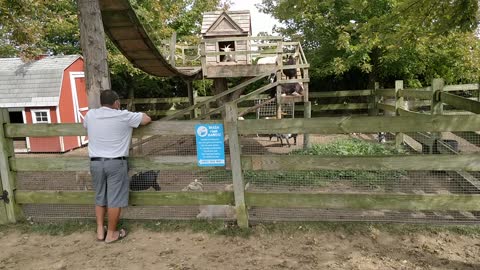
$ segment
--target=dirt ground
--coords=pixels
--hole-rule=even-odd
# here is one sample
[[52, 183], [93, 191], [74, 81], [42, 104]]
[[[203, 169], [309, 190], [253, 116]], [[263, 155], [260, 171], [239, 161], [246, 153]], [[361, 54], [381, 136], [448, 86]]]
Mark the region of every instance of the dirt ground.
[[78, 232], [65, 236], [55, 236], [32, 233], [22, 233], [17, 230], [4, 230], [0, 232], [0, 269], [165, 269], [199, 270], [204, 269], [369, 269], [480, 269], [480, 238], [477, 234], [471, 235], [458, 234], [452, 231], [430, 232], [392, 232], [374, 227], [358, 231], [332, 230], [314, 231], [299, 227], [297, 231], [266, 231], [259, 227], [249, 237], [225, 236], [208, 233], [196, 233], [187, 231], [167, 232], [153, 232], [140, 227], [131, 229], [128, 236], [120, 242], [109, 244], [95, 241], [95, 234], [91, 232]]

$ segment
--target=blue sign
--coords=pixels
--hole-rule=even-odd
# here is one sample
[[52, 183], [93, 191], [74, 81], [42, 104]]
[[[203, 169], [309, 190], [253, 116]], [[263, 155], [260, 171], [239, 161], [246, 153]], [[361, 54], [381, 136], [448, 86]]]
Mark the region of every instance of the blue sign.
[[223, 124], [196, 124], [195, 127], [196, 140], [197, 154], [197, 162], [198, 166], [225, 166], [224, 134]]

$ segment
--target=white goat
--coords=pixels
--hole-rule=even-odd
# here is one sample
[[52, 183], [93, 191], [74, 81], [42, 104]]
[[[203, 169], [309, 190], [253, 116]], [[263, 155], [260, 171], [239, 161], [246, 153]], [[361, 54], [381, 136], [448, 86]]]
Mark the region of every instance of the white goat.
[[276, 64], [277, 62], [277, 56], [270, 56], [268, 57], [262, 57], [258, 59], [257, 64]]
[[231, 54], [227, 52], [232, 52], [233, 50], [233, 48], [230, 48], [230, 44], [228, 44], [228, 45], [220, 49], [227, 53], [226, 55], [225, 53], [225, 57], [224, 57], [222, 62], [233, 62], [234, 60], [234, 58], [232, 54]]

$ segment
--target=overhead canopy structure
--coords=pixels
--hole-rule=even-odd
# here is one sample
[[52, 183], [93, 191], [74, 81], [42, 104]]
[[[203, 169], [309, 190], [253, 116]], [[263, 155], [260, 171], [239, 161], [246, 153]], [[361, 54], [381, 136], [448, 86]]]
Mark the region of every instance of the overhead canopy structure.
[[150, 38], [140, 22], [128, 0], [99, 0], [104, 28], [105, 32], [116, 46], [129, 61], [136, 67], [149, 74], [160, 77], [165, 77], [178, 76], [189, 79], [196, 79], [201, 77], [201, 67], [174, 67], [164, 58]]

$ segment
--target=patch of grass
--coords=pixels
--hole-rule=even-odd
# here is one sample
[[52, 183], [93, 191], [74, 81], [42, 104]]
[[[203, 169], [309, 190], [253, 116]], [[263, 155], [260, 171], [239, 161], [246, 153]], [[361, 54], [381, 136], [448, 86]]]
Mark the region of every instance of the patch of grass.
[[318, 155], [351, 156], [379, 156], [392, 155], [407, 154], [404, 150], [400, 149], [396, 149], [393, 145], [385, 144], [374, 143], [357, 139], [342, 139], [326, 144], [314, 144], [308, 149], [302, 149], [291, 152], [291, 155]]
[[0, 225], [0, 231], [7, 231], [16, 230], [22, 233], [35, 233], [47, 235], [56, 235], [58, 236], [69, 235], [75, 232], [92, 231], [96, 230], [96, 225], [94, 221], [73, 221], [61, 222], [35, 223], [31, 223], [26, 221], [24, 222], [19, 222], [15, 224]]
[[375, 229], [395, 235], [402, 235], [414, 233], [427, 233], [436, 234], [446, 232], [467, 236], [480, 236], [480, 226], [466, 225], [443, 225], [421, 224], [407, 224], [385, 223], [355, 222], [285, 222], [281, 223], [277, 222], [275, 223], [265, 223], [259, 224], [255, 227], [255, 231], [261, 233], [280, 233], [289, 235], [304, 232], [309, 232], [313, 233], [317, 232], [334, 232], [343, 233], [347, 235], [364, 234], [369, 234]]
[[[254, 171], [244, 170], [244, 180], [252, 184], [261, 185], [270, 184], [274, 183], [278, 185], [287, 186], [297, 186], [324, 187], [334, 182], [347, 181], [351, 182], [355, 185], [375, 189], [383, 187], [392, 181], [392, 179], [397, 179], [401, 176], [406, 175], [406, 171], [397, 170], [387, 171], [340, 170], [323, 170], [301, 171]], [[292, 151], [289, 155], [318, 155], [341, 156], [378, 156], [406, 154], [405, 151], [396, 149], [393, 145], [374, 143], [356, 139], [343, 139], [326, 144], [313, 144], [310, 149]], [[212, 182], [231, 181], [232, 177], [231, 171], [221, 170], [216, 170], [208, 173], [207, 179]]]
[[[161, 220], [159, 221], [121, 221], [120, 227], [126, 228], [131, 231], [140, 228], [154, 232], [181, 232], [186, 231], [206, 233], [210, 235], [219, 235], [229, 237], [238, 237], [247, 238], [256, 234], [280, 234], [291, 235], [299, 233], [311, 233], [332, 232], [345, 234], [346, 236], [359, 234], [366, 235], [370, 234], [372, 231], [377, 230], [395, 235], [402, 235], [416, 233], [427, 233], [431, 234], [448, 233], [465, 236], [480, 237], [480, 226], [466, 225], [448, 225], [414, 224], [380, 223], [360, 222], [286, 222], [260, 223], [253, 226], [251, 228], [243, 229], [231, 224], [228, 224], [222, 221], [205, 221], [201, 220], [175, 221]], [[0, 225], [0, 232], [7, 233], [14, 231], [19, 231], [22, 233], [34, 233], [57, 236], [65, 236], [76, 232], [95, 231], [96, 226], [94, 221], [68, 221], [70, 222], [47, 223], [38, 223], [32, 224], [25, 222], [20, 222], [16, 224]]]
[[243, 229], [223, 221], [216, 220], [216, 221], [195, 220], [185, 221], [161, 220], [157, 221], [149, 221], [140, 223], [136, 223], [140, 226], [148, 230], [158, 232], [168, 232], [183, 231], [202, 232], [214, 235], [221, 235], [235, 237], [243, 237], [245, 238], [250, 236], [253, 230], [249, 229]]

